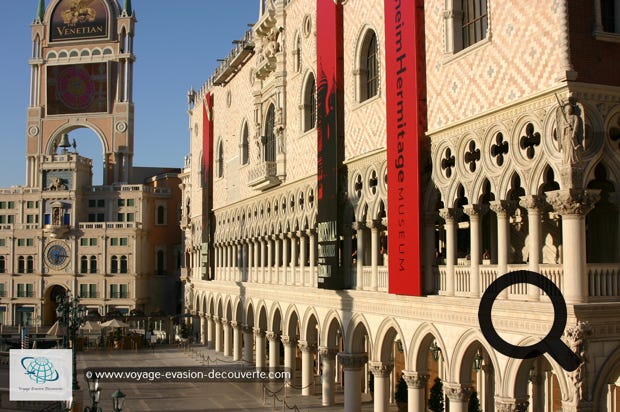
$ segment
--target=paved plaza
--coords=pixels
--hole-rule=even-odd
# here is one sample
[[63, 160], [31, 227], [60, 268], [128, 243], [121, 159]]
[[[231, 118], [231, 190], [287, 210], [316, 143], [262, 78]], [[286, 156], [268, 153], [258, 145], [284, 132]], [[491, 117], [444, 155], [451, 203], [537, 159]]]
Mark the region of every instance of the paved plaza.
[[[144, 382], [115, 384], [106, 382], [102, 383], [101, 404], [103, 411], [112, 411], [111, 395], [117, 388], [126, 393], [125, 412], [145, 411], [273, 411], [294, 410], [295, 406], [301, 411], [317, 410], [326, 411], [343, 411], [343, 393], [340, 384], [336, 385], [336, 404], [332, 407], [321, 407], [321, 387], [317, 384], [314, 396], [302, 397], [298, 389], [288, 388], [286, 398], [288, 409], [281, 402], [268, 395], [263, 397], [264, 387], [259, 383], [163, 383], [148, 383]], [[170, 347], [160, 347], [153, 351], [143, 350], [136, 352], [129, 351], [83, 352], [78, 355], [78, 375], [81, 379], [80, 386], [85, 390], [83, 406], [87, 405], [88, 401], [87, 385], [81, 372], [86, 368], [113, 367], [155, 367], [200, 366], [206, 363], [203, 359], [210, 359], [209, 364], [230, 364], [233, 360], [199, 346], [186, 348]], [[281, 384], [267, 384], [267, 390], [276, 391], [279, 399], [284, 399], [284, 391]], [[370, 396], [365, 395], [362, 411], [373, 411], [373, 406]], [[395, 404], [390, 410], [397, 411]]]

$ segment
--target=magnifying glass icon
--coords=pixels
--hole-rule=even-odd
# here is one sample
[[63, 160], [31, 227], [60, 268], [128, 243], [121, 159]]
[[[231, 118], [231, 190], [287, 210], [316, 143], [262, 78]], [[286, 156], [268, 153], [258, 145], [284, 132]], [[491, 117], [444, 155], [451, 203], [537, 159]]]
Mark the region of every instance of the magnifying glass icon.
[[[530, 359], [547, 353], [564, 369], [569, 372], [576, 370], [581, 362], [577, 355], [561, 340], [567, 321], [567, 310], [565, 301], [559, 288], [549, 279], [538, 273], [525, 270], [507, 272], [490, 284], [482, 296], [479, 307], [478, 318], [482, 333], [490, 345], [499, 352], [509, 357], [521, 359]], [[526, 346], [518, 346], [510, 344], [500, 337], [493, 325], [491, 315], [493, 303], [501, 291], [508, 287], [520, 283], [526, 283], [536, 286], [544, 291], [552, 302], [554, 311], [554, 321], [550, 331], [543, 339], [534, 345]]]

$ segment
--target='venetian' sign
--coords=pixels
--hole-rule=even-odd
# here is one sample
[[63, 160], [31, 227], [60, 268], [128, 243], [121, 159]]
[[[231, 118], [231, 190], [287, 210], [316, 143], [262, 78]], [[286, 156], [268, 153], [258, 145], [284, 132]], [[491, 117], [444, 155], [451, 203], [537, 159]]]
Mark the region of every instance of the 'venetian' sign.
[[58, 3], [53, 12], [51, 17], [50, 32], [51, 41], [78, 40], [83, 39], [102, 38], [107, 37], [109, 16], [108, 6], [104, 0], [63, 0]]

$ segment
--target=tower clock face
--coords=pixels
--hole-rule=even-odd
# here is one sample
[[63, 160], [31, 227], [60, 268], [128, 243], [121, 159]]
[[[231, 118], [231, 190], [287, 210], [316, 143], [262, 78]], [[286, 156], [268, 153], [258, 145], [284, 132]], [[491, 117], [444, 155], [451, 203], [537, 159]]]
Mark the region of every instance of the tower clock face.
[[95, 97], [95, 84], [88, 71], [81, 67], [82, 66], [69, 66], [59, 74], [58, 83], [58, 96], [63, 103], [69, 108], [76, 110], [83, 110], [90, 106]]
[[45, 252], [45, 259], [47, 264], [50, 268], [58, 270], [62, 269], [68, 265], [70, 261], [70, 258], [68, 249], [64, 243], [56, 241], [51, 243], [48, 246]]

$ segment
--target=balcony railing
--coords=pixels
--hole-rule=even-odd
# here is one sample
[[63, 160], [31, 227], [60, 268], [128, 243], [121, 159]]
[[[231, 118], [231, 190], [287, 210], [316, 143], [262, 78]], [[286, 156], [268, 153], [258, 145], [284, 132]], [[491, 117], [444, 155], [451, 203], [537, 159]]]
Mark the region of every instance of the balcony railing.
[[249, 186], [256, 188], [254, 189], [264, 190], [279, 184], [281, 183], [277, 176], [277, 164], [273, 161], [266, 161], [256, 165], [249, 170], [248, 178]]

